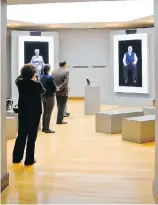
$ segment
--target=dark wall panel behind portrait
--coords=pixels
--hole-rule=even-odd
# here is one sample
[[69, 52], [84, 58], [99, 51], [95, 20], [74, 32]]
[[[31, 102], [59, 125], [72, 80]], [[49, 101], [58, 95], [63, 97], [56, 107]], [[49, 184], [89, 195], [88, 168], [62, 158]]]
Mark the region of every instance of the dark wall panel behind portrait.
[[[119, 82], [119, 86], [123, 86], [138, 87], [142, 87], [142, 40], [125, 40], [123, 41], [119, 41], [119, 46], [118, 44], [119, 52]], [[133, 47], [133, 52], [135, 52], [138, 58], [137, 67], [137, 82], [136, 84], [134, 83], [132, 77], [132, 73], [130, 69], [129, 73], [129, 77], [128, 82], [129, 83], [125, 84], [124, 77], [124, 71], [123, 60], [124, 54], [128, 51], [128, 47], [131, 46]]]
[[24, 44], [24, 59], [25, 63], [24, 61], [25, 65], [26, 63], [30, 63], [32, 58], [32, 56], [36, 55], [34, 53], [35, 48], [36, 49], [39, 49], [40, 50], [40, 54], [43, 58], [44, 59], [44, 63], [47, 64], [49, 63], [49, 42], [45, 42], [29, 41], [25, 41]]

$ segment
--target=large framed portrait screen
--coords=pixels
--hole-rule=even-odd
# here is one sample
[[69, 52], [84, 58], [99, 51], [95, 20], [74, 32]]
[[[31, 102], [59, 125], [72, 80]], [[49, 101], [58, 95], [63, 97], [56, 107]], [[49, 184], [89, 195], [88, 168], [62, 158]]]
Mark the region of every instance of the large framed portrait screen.
[[139, 34], [117, 35], [114, 36], [113, 41], [114, 63], [114, 92], [127, 93], [142, 93], [146, 94], [149, 92], [148, 89], [148, 48], [147, 33], [141, 33]]
[[42, 59], [43, 63], [46, 64], [50, 64], [52, 70], [53, 68], [54, 70], [54, 39], [53, 37], [39, 36], [20, 36], [18, 37], [19, 61], [19, 72], [24, 64], [30, 63], [34, 56], [35, 56], [35, 52], [39, 52], [39, 56], [40, 56], [39, 60]]

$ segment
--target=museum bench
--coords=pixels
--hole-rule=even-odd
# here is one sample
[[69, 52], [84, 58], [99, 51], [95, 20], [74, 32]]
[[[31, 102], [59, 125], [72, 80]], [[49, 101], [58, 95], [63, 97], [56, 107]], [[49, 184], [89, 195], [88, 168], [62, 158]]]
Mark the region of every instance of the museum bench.
[[124, 118], [140, 116], [144, 116], [142, 115], [144, 114], [142, 109], [138, 109], [126, 110], [119, 109], [121, 110], [113, 110], [96, 113], [95, 124], [96, 132], [102, 133], [113, 134], [121, 133], [122, 131], [122, 121]]
[[18, 114], [13, 111], [14, 110], [10, 110], [6, 112], [6, 117], [14, 117], [16, 120], [16, 125], [17, 129], [16, 127], [17, 131], [18, 131]]
[[6, 117], [6, 135], [7, 139], [15, 139], [17, 136], [17, 122], [15, 117]]
[[122, 140], [126, 141], [133, 142], [141, 144], [142, 143], [151, 142], [155, 141], [155, 115], [147, 115], [145, 116], [135, 117], [123, 119], [122, 126]]
[[143, 107], [144, 115], [155, 115], [156, 112], [155, 107], [145, 107], [144, 109]]

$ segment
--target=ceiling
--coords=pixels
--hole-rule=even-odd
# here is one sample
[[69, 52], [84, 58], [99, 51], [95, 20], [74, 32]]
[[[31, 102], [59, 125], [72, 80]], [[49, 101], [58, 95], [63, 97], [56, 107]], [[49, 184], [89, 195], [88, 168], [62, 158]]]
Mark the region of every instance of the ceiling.
[[[17, 29], [25, 29], [39, 30], [44, 29], [48, 30], [53, 29], [78, 29], [83, 28], [81, 29], [97, 28], [104, 29], [102, 28], [113, 29], [121, 29], [130, 28], [145, 27], [149, 27], [153, 26], [154, 20], [153, 16], [150, 16], [143, 18], [127, 22], [120, 22], [97, 23], [73, 23], [65, 24], [67, 23], [61, 24], [36, 24], [24, 22], [20, 21], [8, 20], [8, 28]], [[27, 4], [46, 3], [50, 3], [69, 2], [85, 2], [85, 0], [8, 0], [8, 4]], [[94, 0], [86, 0], [86, 2], [91, 1], [96, 1]], [[126, 1], [128, 0], [124, 0]]]
[[[98, 0], [7, 0], [8, 4], [12, 5], [19, 4], [31, 4], [46, 3], [61, 3], [65, 2], [63, 3], [70, 2], [81, 2], [96, 1], [100, 1]], [[112, 1], [120, 1], [118, 0], [109, 0]], [[104, 0], [102, 1], [106, 1], [108, 0]], [[128, 0], [123, 0], [126, 1]]]
[[152, 17], [148, 17], [141, 19], [139, 19], [132, 21], [124, 23], [120, 22], [122, 23], [90, 23], [86, 24], [82, 23], [74, 24], [53, 24], [55, 25], [50, 24], [46, 25], [38, 24], [33, 24], [24, 22], [14, 21], [8, 20], [8, 28], [17, 29], [26, 29], [39, 30], [44, 29], [48, 30], [53, 29], [79, 29], [83, 28], [87, 29], [92, 28], [98, 28], [115, 29], [133, 28], [142, 27], [149, 27], [153, 26], [153, 17], [151, 16]]

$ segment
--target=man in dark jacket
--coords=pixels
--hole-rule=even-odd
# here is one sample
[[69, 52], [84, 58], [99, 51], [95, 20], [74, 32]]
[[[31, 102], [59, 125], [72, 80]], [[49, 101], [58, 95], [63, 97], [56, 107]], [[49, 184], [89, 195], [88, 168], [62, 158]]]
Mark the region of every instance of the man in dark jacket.
[[57, 124], [66, 124], [68, 123], [63, 121], [65, 107], [67, 102], [68, 96], [68, 87], [69, 77], [69, 73], [66, 69], [66, 62], [62, 62], [59, 64], [60, 68], [58, 69], [53, 71], [52, 74], [53, 77], [55, 81], [57, 87], [58, 87], [56, 95], [57, 101], [58, 112], [57, 115]]
[[55, 131], [51, 130], [49, 127], [51, 116], [54, 106], [54, 101], [56, 90], [57, 88], [53, 78], [52, 75], [49, 74], [50, 69], [50, 65], [46, 64], [45, 66], [44, 64], [44, 74], [41, 76], [40, 81], [46, 90], [45, 94], [42, 96], [43, 108], [44, 112], [43, 113], [43, 127], [42, 131], [46, 133], [55, 133]]

